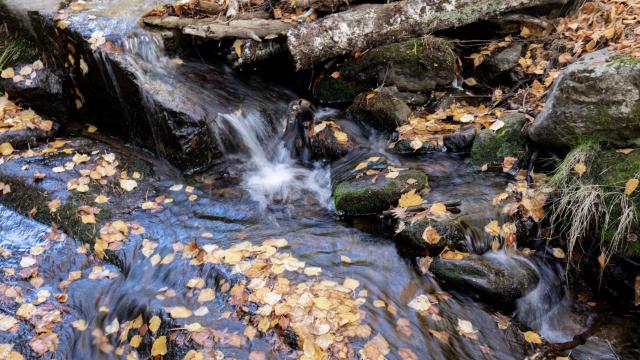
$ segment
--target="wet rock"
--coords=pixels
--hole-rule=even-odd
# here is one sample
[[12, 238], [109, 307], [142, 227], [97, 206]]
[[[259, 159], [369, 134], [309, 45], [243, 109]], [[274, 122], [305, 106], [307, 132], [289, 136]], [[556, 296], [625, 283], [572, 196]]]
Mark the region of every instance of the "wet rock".
[[393, 131], [398, 127], [407, 124], [411, 110], [407, 104], [393, 95], [387, 92], [369, 92], [359, 94], [354, 100], [348, 111], [354, 119], [382, 131]]
[[335, 77], [328, 74], [317, 81], [313, 89], [314, 96], [323, 103], [338, 103], [349, 102], [358, 94], [384, 84], [388, 86], [395, 86], [399, 91], [408, 92], [424, 92], [433, 90], [438, 87], [450, 85], [455, 76], [455, 54], [450, 43], [445, 40], [433, 37], [426, 37], [413, 39], [372, 49], [361, 56], [348, 62], [338, 69], [340, 75]]
[[314, 114], [314, 109], [311, 103], [305, 100], [298, 100], [291, 103], [289, 107], [289, 113], [287, 125], [284, 136], [285, 147], [291, 150], [295, 157], [304, 161], [318, 160], [319, 159], [332, 161], [341, 158], [356, 147], [352, 136], [345, 132], [337, 122], [329, 118], [321, 119], [315, 119]]
[[438, 281], [444, 284], [461, 290], [473, 292], [485, 300], [505, 304], [512, 304], [518, 299], [522, 297], [535, 288], [539, 280], [539, 276], [533, 266], [525, 260], [517, 257], [512, 257], [501, 253], [482, 256], [476, 255], [470, 255], [461, 260], [447, 260], [439, 258], [434, 259], [429, 269], [434, 275]]
[[473, 125], [462, 127], [455, 132], [435, 135], [434, 141], [438, 143], [430, 142], [422, 142], [422, 145], [416, 149], [412, 146], [411, 139], [400, 138], [396, 134], [390, 141], [388, 147], [389, 151], [397, 154], [408, 155], [421, 155], [436, 152], [443, 152], [447, 151], [457, 153], [465, 153], [469, 152], [472, 146], [478, 130], [478, 126]]
[[[457, 220], [448, 220], [440, 221], [432, 219], [423, 219], [413, 222], [410, 221], [406, 223], [404, 228], [399, 234], [403, 240], [414, 246], [427, 250], [435, 252], [442, 251], [445, 247], [454, 250], [465, 252], [471, 251], [468, 247], [463, 226]], [[441, 238], [437, 243], [430, 243], [425, 240], [423, 236], [425, 229], [430, 227], [434, 228]]]
[[[419, 192], [428, 186], [428, 179], [426, 174], [419, 170], [390, 171], [386, 159], [380, 156], [372, 156], [368, 157], [356, 157], [332, 166], [333, 197], [337, 212], [342, 215], [349, 216], [356, 216], [377, 214], [397, 204], [402, 194], [414, 190]], [[391, 177], [386, 176], [389, 172], [399, 172]]]
[[500, 129], [496, 131], [489, 129], [484, 129], [476, 136], [471, 149], [470, 158], [472, 163], [476, 165], [491, 164], [502, 164], [504, 158], [509, 157], [522, 158], [526, 153], [526, 145], [527, 139], [522, 130], [527, 122], [526, 115], [519, 113], [509, 113], [500, 119], [505, 125]]
[[476, 71], [477, 73], [481, 74], [485, 77], [491, 79], [501, 78], [506, 76], [510, 78], [510, 80], [517, 80], [519, 77], [515, 70], [524, 48], [523, 44], [519, 42], [516, 42], [489, 57], [486, 61], [484, 61]]
[[[62, 30], [53, 18], [54, 13], [43, 10], [30, 12], [30, 26], [51, 57], [59, 64], [66, 64], [70, 77], [70, 92], [75, 95], [70, 100], [79, 116], [88, 118], [103, 131], [120, 135], [166, 158], [177, 167], [186, 172], [191, 172], [208, 167], [221, 155], [216, 140], [211, 134], [207, 118], [218, 114], [208, 114], [197, 100], [192, 89], [186, 84], [176, 82], [170, 85], [162, 78], [156, 77], [152, 65], [142, 62], [107, 40], [97, 48], [88, 41], [96, 31], [95, 22], [84, 13], [76, 13], [74, 18], [67, 21], [68, 26]], [[10, 15], [20, 19], [21, 8], [10, 10]], [[115, 39], [122, 35], [115, 32], [110, 35]]]
[[[18, 77], [9, 79], [0, 79], [0, 89], [9, 95], [11, 100], [17, 101], [24, 107], [31, 108], [43, 116], [61, 122], [65, 122], [69, 117], [67, 98], [68, 98], [63, 85], [65, 80], [62, 71], [47, 67], [39, 68], [33, 64], [27, 64], [14, 67], [14, 71]], [[28, 71], [28, 75], [19, 75], [24, 68]]]
[[587, 55], [565, 69], [550, 90], [545, 106], [529, 129], [528, 133], [532, 140], [540, 144], [558, 148], [567, 147], [577, 143], [579, 139], [587, 137], [612, 143], [618, 146], [640, 145], [640, 61], [609, 50], [605, 49]]

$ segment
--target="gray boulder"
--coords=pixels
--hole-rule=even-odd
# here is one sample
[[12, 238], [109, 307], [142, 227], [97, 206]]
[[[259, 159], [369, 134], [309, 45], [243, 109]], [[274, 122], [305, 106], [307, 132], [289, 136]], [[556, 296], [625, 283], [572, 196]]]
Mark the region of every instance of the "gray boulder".
[[585, 56], [565, 69], [553, 86], [544, 108], [528, 131], [530, 138], [539, 144], [560, 148], [568, 147], [585, 137], [608, 141], [617, 146], [629, 146], [640, 145], [640, 60], [624, 56], [619, 53], [604, 49]]
[[436, 257], [431, 264], [429, 269], [439, 282], [458, 289], [473, 292], [485, 300], [507, 304], [511, 304], [534, 289], [539, 281], [539, 276], [535, 268], [527, 261], [519, 257], [505, 255], [504, 253], [494, 253], [482, 256], [470, 255], [461, 260], [447, 260]]

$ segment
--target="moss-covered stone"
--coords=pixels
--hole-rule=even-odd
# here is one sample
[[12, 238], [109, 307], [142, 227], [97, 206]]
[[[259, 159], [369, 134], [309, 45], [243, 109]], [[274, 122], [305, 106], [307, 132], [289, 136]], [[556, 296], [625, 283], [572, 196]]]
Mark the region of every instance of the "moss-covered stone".
[[526, 145], [527, 139], [522, 129], [527, 120], [524, 114], [516, 113], [510, 113], [501, 119], [506, 124], [502, 128], [496, 131], [489, 129], [482, 130], [475, 138], [471, 151], [470, 158], [472, 163], [476, 165], [501, 163], [505, 157], [509, 157], [522, 158], [526, 153]]
[[407, 124], [411, 110], [406, 103], [390, 94], [385, 92], [377, 93], [360, 93], [354, 100], [349, 110], [354, 119], [377, 129], [384, 131], [393, 131], [398, 127]]
[[[414, 246], [434, 252], [440, 252], [446, 247], [451, 250], [455, 250], [465, 252], [472, 250], [468, 248], [463, 226], [457, 220], [448, 220], [440, 221], [426, 218], [407, 223], [404, 228], [400, 233], [401, 238], [406, 242]], [[429, 226], [433, 227], [441, 237], [440, 241], [434, 244], [426, 242], [422, 236], [425, 230]]]
[[[369, 215], [379, 213], [397, 204], [402, 194], [412, 190], [420, 191], [428, 186], [428, 177], [424, 172], [417, 170], [408, 170], [402, 172], [396, 179], [390, 179], [383, 176], [370, 175], [366, 175], [339, 183], [334, 190], [333, 195], [337, 212], [343, 215], [350, 216]], [[416, 180], [406, 182], [411, 179]], [[376, 177], [375, 181], [372, 180]]]
[[322, 75], [316, 82], [313, 89], [314, 97], [323, 103], [339, 103], [351, 101], [357, 94], [384, 84], [388, 86], [395, 86], [399, 91], [422, 92], [434, 90], [436, 87], [449, 85], [455, 77], [455, 66], [456, 56], [450, 43], [445, 40], [433, 37], [424, 37], [391, 44], [372, 49], [361, 56], [353, 59], [340, 67], [328, 73], [332, 74], [336, 71], [341, 75], [337, 76]]

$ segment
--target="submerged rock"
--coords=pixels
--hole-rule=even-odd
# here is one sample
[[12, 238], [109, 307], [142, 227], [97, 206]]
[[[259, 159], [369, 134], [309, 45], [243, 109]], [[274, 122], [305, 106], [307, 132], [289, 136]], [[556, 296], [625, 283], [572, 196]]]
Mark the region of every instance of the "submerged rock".
[[577, 144], [581, 138], [589, 138], [612, 143], [618, 146], [640, 145], [640, 61], [609, 50], [605, 49], [586, 55], [565, 69], [550, 90], [548, 98], [542, 111], [538, 116], [528, 132], [532, 140], [543, 145], [562, 148]]
[[332, 168], [333, 197], [337, 212], [342, 215], [349, 216], [356, 216], [378, 214], [392, 206], [396, 206], [402, 194], [414, 190], [418, 192], [428, 187], [428, 176], [420, 170], [396, 170], [390, 169], [386, 159], [380, 156], [372, 156], [368, 158], [359, 158], [364, 161], [358, 161], [357, 157], [339, 164], [335, 164]]
[[69, 114], [67, 101], [68, 97], [64, 85], [64, 75], [61, 71], [42, 66], [42, 62], [36, 62], [36, 64], [27, 64], [13, 67], [16, 77], [7, 79], [0, 79], [0, 89], [9, 95], [12, 100], [19, 101], [22, 106], [31, 108], [43, 116], [60, 122], [64, 122], [69, 118]]
[[393, 95], [387, 92], [368, 92], [359, 94], [354, 100], [348, 111], [354, 119], [362, 123], [383, 131], [393, 131], [398, 127], [408, 123], [408, 119], [412, 111], [407, 104]]
[[339, 76], [324, 76], [317, 81], [313, 89], [314, 96], [323, 103], [336, 103], [349, 102], [358, 94], [384, 84], [388, 86], [395, 86], [399, 91], [408, 92], [424, 92], [433, 90], [441, 86], [448, 86], [455, 77], [455, 66], [456, 56], [450, 43], [445, 40], [429, 36], [382, 46], [372, 49], [361, 56], [350, 61], [338, 69]]
[[539, 276], [535, 268], [527, 261], [518, 257], [513, 257], [502, 254], [490, 254], [484, 256], [470, 255], [461, 260], [449, 260], [438, 258], [433, 259], [429, 269], [440, 283], [462, 290], [472, 292], [489, 301], [507, 304], [512, 304], [518, 299], [524, 296], [536, 287], [539, 280]]
[[504, 157], [514, 157], [520, 159], [526, 154], [526, 145], [527, 139], [522, 130], [527, 122], [526, 115], [519, 113], [509, 113], [500, 119], [505, 125], [496, 131], [489, 129], [484, 129], [476, 136], [471, 149], [470, 158], [472, 163], [476, 165], [491, 164], [502, 164]]

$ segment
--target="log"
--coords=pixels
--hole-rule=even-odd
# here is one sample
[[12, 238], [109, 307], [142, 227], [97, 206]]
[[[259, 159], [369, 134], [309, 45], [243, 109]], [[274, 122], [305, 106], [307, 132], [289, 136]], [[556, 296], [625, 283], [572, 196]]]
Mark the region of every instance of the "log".
[[361, 5], [342, 12], [329, 15], [309, 24], [290, 29], [287, 34], [287, 43], [297, 69], [301, 70], [328, 59], [412, 37], [419, 37], [440, 30], [466, 25], [482, 19], [487, 19], [506, 12], [537, 6], [566, 4], [569, 0], [404, 0], [396, 3], [376, 5], [372, 4]]
[[251, 20], [234, 20], [227, 22], [211, 21], [208, 23], [199, 23], [194, 25], [190, 25], [183, 28], [183, 33], [194, 36], [219, 40], [225, 38], [252, 39], [259, 42], [263, 39], [272, 39], [285, 34], [293, 26], [285, 22], [278, 20], [253, 19]]
[[256, 65], [263, 61], [267, 60], [286, 53], [286, 47], [284, 39], [277, 39], [258, 42], [250, 39], [242, 40], [239, 39], [235, 41], [230, 52], [229, 53], [228, 60], [234, 68], [241, 68]]

